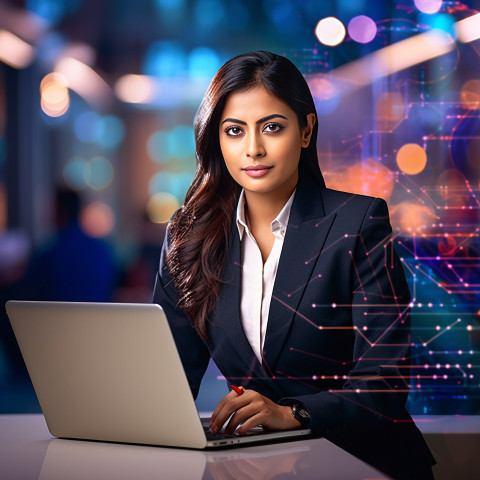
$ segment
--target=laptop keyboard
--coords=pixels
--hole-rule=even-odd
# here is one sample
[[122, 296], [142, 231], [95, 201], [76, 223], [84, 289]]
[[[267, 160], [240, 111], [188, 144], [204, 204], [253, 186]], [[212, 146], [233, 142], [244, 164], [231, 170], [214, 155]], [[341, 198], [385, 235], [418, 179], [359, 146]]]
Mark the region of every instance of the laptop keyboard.
[[[208, 440], [214, 440], [230, 438], [238, 437], [240, 435], [237, 433], [230, 434], [223, 432], [219, 432], [216, 434], [211, 433], [209, 427], [203, 426], [205, 434]], [[249, 436], [254, 435], [260, 435], [266, 431], [261, 427], [255, 427], [254, 429], [250, 430], [244, 434]]]

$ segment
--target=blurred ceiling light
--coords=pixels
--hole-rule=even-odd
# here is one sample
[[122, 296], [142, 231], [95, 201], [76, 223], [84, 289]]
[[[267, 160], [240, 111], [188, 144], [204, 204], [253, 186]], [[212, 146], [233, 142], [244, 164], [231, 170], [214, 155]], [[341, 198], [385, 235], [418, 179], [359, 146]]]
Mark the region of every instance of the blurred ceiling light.
[[114, 87], [115, 93], [120, 100], [127, 103], [141, 104], [142, 103], [150, 103], [155, 98], [158, 88], [158, 84], [154, 77], [142, 75], [131, 74], [127, 74], [118, 79]]
[[62, 58], [68, 57], [79, 61], [89, 66], [93, 65], [96, 59], [96, 52], [94, 48], [87, 44], [83, 43], [72, 43], [65, 46], [57, 60], [58, 61]]
[[341, 43], [346, 35], [346, 31], [344, 26], [341, 21], [334, 17], [327, 17], [320, 20], [317, 25], [315, 29], [315, 33], [319, 41], [323, 44], [329, 46], [335, 46]]
[[390, 75], [415, 65], [450, 52], [455, 47], [455, 43], [449, 34], [437, 29], [425, 33], [419, 34], [393, 44], [376, 51], [358, 60], [351, 62], [336, 69], [331, 72], [331, 77], [347, 80], [352, 83], [361, 86], [369, 84], [376, 79]]
[[14, 68], [21, 69], [28, 67], [34, 59], [35, 52], [35, 48], [12, 33], [5, 30], [0, 30], [0, 61], [2, 61], [6, 64]]
[[44, 35], [48, 27], [47, 23], [40, 17], [22, 8], [12, 7], [1, 2], [0, 5], [0, 29], [6, 29], [16, 35], [28, 42], [34, 44]]
[[41, 105], [42, 110], [48, 115], [52, 117], [59, 117], [66, 113], [69, 107], [70, 101], [69, 92], [67, 86], [67, 80], [63, 75], [56, 73], [50, 73], [44, 77], [40, 85]]
[[457, 22], [456, 22], [454, 26], [456, 37], [460, 42], [465, 43], [471, 42], [480, 38], [480, 13], [471, 16]]
[[67, 80], [67, 86], [81, 96], [94, 108], [101, 108], [107, 106], [110, 102], [112, 98], [112, 91], [106, 82], [90, 67], [84, 63], [72, 57], [63, 57], [55, 64], [55, 72], [62, 74]]

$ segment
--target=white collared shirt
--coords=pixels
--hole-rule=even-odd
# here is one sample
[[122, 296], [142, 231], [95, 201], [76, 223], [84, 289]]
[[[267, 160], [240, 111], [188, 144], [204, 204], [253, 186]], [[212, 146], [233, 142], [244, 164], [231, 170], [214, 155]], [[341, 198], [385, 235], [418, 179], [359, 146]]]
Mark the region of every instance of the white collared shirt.
[[264, 265], [261, 252], [248, 227], [245, 215], [245, 202], [244, 191], [242, 190], [237, 207], [237, 214], [236, 221], [241, 243], [241, 251], [242, 273], [240, 311], [242, 325], [246, 336], [258, 360], [262, 364], [262, 353], [266, 332], [271, 299], [279, 261], [295, 192], [291, 196], [276, 218], [271, 222], [271, 230], [275, 237], [274, 244]]

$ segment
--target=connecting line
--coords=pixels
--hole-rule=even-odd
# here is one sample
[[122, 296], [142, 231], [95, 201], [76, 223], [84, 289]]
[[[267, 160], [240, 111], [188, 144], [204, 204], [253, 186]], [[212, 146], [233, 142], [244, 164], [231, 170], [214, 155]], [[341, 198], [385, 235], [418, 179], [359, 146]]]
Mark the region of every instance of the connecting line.
[[445, 333], [447, 331], [451, 329], [451, 327], [460, 322], [461, 322], [461, 319], [457, 319], [457, 320], [448, 326], [443, 330], [426, 342], [423, 342], [422, 345], [425, 346], [426, 346], [441, 335]]

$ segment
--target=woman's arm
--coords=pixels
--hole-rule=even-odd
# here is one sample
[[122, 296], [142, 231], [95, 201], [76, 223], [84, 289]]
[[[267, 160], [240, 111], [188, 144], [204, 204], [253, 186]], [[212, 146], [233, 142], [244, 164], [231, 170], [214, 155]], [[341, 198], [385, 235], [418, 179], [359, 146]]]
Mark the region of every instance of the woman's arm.
[[278, 404], [285, 404], [294, 400], [301, 402], [310, 413], [312, 432], [321, 435], [330, 432], [341, 431], [354, 426], [371, 429], [385, 422], [404, 421], [409, 418], [405, 408], [409, 387], [409, 369], [403, 368], [410, 361], [410, 325], [409, 310], [410, 294], [402, 267], [390, 241], [391, 229], [386, 202], [380, 199], [373, 199], [364, 217], [355, 248], [349, 252], [354, 270], [351, 303], [352, 324], [355, 337], [352, 358], [354, 362], [341, 389], [324, 391], [315, 394], [284, 398]]
[[169, 246], [168, 226], [161, 252], [159, 268], [156, 278], [153, 299], [153, 303], [159, 304], [165, 312], [168, 321], [187, 376], [192, 393], [195, 399], [198, 394], [202, 378], [207, 368], [210, 357], [208, 349], [191, 324], [187, 317], [180, 308], [177, 308], [178, 298], [166, 262], [166, 257]]

